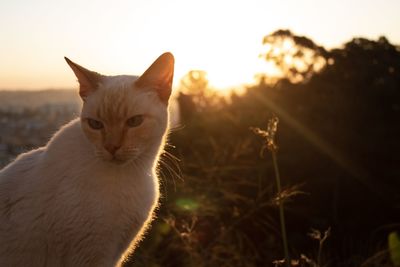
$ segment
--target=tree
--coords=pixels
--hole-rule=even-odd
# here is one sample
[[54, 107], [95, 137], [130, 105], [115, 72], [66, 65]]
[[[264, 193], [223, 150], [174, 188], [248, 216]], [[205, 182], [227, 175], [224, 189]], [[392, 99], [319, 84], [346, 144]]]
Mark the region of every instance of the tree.
[[[277, 70], [279, 79], [285, 78], [293, 83], [309, 81], [313, 74], [322, 70], [325, 65], [332, 62], [328, 57], [327, 51], [322, 47], [317, 45], [309, 38], [302, 36], [297, 36], [288, 30], [278, 30], [264, 37], [263, 40], [264, 52], [260, 54], [260, 57], [266, 60], [266, 62]], [[271, 78], [266, 75], [261, 75], [261, 80], [271, 80]]]

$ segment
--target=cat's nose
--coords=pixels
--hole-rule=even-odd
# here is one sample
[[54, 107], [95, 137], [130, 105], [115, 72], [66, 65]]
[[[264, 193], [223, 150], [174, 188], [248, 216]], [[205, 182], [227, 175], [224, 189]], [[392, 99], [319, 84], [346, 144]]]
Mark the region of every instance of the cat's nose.
[[105, 144], [104, 147], [111, 155], [115, 155], [116, 151], [121, 147], [113, 144]]

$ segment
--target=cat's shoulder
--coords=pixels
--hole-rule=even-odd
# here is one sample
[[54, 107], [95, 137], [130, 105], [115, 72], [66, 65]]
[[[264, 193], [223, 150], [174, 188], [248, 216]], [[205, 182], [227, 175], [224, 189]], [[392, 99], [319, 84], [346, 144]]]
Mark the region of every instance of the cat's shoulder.
[[0, 175], [3, 174], [7, 176], [7, 172], [18, 170], [22, 172], [26, 172], [28, 171], [38, 164], [38, 161], [40, 161], [46, 149], [45, 147], [41, 147], [21, 154], [17, 156], [15, 160], [1, 170], [0, 171]]
[[78, 117], [74, 119], [62, 126], [56, 134], [64, 132], [66, 133], [75, 132], [81, 132], [81, 129], [80, 118]]
[[65, 145], [71, 145], [83, 137], [83, 133], [81, 127], [80, 118], [76, 118], [61, 127], [53, 136], [49, 142], [47, 146], [52, 146], [52, 143], [65, 143]]

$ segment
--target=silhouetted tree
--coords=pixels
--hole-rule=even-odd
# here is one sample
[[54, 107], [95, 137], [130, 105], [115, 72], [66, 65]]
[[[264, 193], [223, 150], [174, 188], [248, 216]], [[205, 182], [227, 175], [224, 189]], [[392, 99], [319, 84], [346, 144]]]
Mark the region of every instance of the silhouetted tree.
[[[273, 65], [279, 72], [281, 78], [286, 78], [293, 82], [308, 81], [314, 73], [321, 70], [325, 65], [328, 58], [328, 52], [322, 47], [317, 45], [309, 38], [302, 36], [297, 36], [288, 30], [278, 30], [264, 37], [263, 40], [264, 51], [260, 56]], [[266, 76], [261, 76], [262, 79], [266, 79]]]
[[192, 113], [184, 128], [171, 134], [170, 141], [177, 149], [168, 148], [169, 153], [174, 153], [180, 160], [184, 182], [163, 184], [168, 194], [163, 200], [159, 214], [165, 220], [157, 220], [150, 235], [134, 256], [137, 266], [236, 266], [240, 267], [273, 266], [271, 261], [282, 258], [277, 208], [274, 204], [273, 169], [269, 155], [260, 158], [261, 140], [248, 129], [253, 126], [263, 128], [273, 113], [280, 118], [277, 136], [279, 149], [278, 156], [283, 185], [286, 189], [299, 184], [305, 193], [286, 203], [289, 241], [292, 257], [297, 258], [302, 253], [312, 256], [316, 245], [306, 236], [310, 228], [325, 229], [332, 227], [332, 236], [327, 240], [323, 254], [324, 262], [331, 267], [359, 266], [379, 249], [385, 249], [388, 231], [399, 229], [400, 199], [399, 183], [400, 145], [400, 49], [383, 37], [376, 40], [357, 38], [336, 49], [326, 50], [306, 37], [298, 36], [284, 29], [263, 38], [268, 49], [262, 56], [282, 71], [282, 78], [276, 85], [265, 81], [249, 88], [244, 95], [232, 97], [231, 102], [215, 101], [204, 90], [207, 86], [203, 74], [188, 73], [182, 84]]

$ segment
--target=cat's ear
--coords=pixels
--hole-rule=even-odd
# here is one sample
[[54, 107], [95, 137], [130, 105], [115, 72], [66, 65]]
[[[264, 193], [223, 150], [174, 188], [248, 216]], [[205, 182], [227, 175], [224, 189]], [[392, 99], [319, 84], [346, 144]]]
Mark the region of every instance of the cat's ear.
[[100, 82], [103, 76], [100, 74], [96, 72], [91, 71], [73, 62], [65, 56], [64, 58], [73, 71], [78, 80], [80, 86], [79, 93], [79, 94], [83, 100], [89, 95], [97, 89]]
[[135, 83], [136, 86], [140, 88], [151, 88], [157, 91], [160, 98], [163, 102], [167, 104], [171, 94], [173, 78], [174, 70], [174, 57], [170, 52], [162, 54], [159, 58], [158, 57], [155, 61], [144, 73], [144, 74], [139, 77]]

